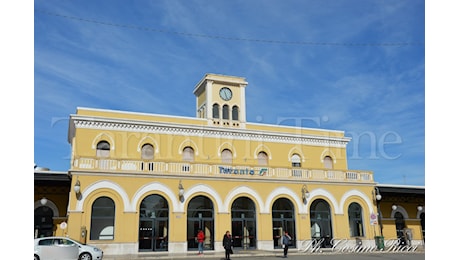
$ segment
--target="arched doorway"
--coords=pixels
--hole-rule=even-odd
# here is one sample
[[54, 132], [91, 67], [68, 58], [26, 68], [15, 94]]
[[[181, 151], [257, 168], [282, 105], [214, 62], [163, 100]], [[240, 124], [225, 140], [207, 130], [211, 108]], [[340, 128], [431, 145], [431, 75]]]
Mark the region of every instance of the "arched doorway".
[[420, 220], [422, 232], [423, 241], [425, 241], [425, 214], [424, 212], [420, 214]]
[[349, 205], [348, 210], [349, 227], [350, 237], [360, 237], [364, 236], [364, 229], [362, 211], [362, 207], [358, 203], [354, 202]]
[[311, 232], [312, 240], [317, 241], [315, 242], [321, 243], [321, 247], [330, 247], [332, 246], [330, 242], [333, 237], [332, 230], [331, 218], [330, 207], [326, 201], [322, 199], [316, 199], [311, 205], [310, 212]]
[[139, 241], [139, 251], [168, 251], [168, 225], [169, 209], [168, 202], [161, 195], [150, 195], [142, 200], [140, 207]]
[[399, 241], [400, 245], [406, 245], [407, 243], [405, 236], [405, 230], [406, 224], [405, 226], [405, 221], [404, 217], [402, 213], [398, 211], [399, 212], [395, 212], [394, 216], [395, 220], [396, 234]]
[[240, 197], [233, 202], [231, 210], [232, 218], [232, 229], [231, 233], [233, 237], [233, 244], [235, 248], [244, 248], [242, 249], [256, 248], [256, 243], [257, 239], [256, 234], [256, 213], [255, 206], [254, 202], [250, 199], [246, 197]]
[[295, 215], [294, 208], [292, 203], [289, 199], [283, 198], [278, 198], [274, 203], [272, 209], [272, 218], [273, 234], [273, 238], [274, 248], [281, 248], [282, 246], [281, 239], [284, 231], [287, 231], [292, 238], [290, 247], [296, 247], [295, 221]]
[[213, 205], [212, 201], [208, 198], [204, 196], [198, 196], [191, 199], [188, 205], [187, 212], [187, 246], [188, 250], [198, 250], [198, 244], [195, 238], [199, 230], [203, 230], [205, 234], [204, 246], [204, 250], [214, 250], [214, 212]]
[[46, 206], [41, 206], [37, 208], [36, 208], [34, 212], [34, 222], [35, 238], [53, 236], [54, 227], [53, 224], [53, 211], [50, 207]]

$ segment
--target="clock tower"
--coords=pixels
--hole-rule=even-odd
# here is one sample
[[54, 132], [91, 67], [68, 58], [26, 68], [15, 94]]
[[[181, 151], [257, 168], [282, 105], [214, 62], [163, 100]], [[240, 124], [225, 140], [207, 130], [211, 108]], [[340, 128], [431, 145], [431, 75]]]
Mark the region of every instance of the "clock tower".
[[206, 74], [198, 83], [195, 87], [193, 92], [196, 97], [196, 114], [198, 118], [203, 118], [207, 119], [209, 125], [228, 127], [244, 127], [246, 122], [245, 89], [247, 83], [245, 78], [232, 76], [213, 74]]

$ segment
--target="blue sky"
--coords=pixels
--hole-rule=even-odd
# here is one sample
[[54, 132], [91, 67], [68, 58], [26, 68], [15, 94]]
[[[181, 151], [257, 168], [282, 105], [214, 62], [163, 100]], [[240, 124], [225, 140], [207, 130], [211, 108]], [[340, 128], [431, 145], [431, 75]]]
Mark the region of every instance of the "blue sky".
[[348, 147], [348, 169], [373, 171], [375, 180], [383, 184], [425, 185], [425, 2], [421, 0], [389, 0], [381, 1], [359, 0], [249, 0], [242, 1], [174, 0], [136, 1], [102, 0], [93, 1], [35, 0], [33, 13], [34, 33], [34, 164], [56, 171], [67, 171], [70, 166], [70, 145], [67, 140], [69, 114], [75, 113], [77, 107], [85, 107], [195, 117], [194, 85], [207, 73], [212, 73], [245, 77], [249, 84], [246, 89], [247, 121], [260, 123], [294, 125], [300, 120], [301, 126], [345, 131], [345, 135], [353, 138]]

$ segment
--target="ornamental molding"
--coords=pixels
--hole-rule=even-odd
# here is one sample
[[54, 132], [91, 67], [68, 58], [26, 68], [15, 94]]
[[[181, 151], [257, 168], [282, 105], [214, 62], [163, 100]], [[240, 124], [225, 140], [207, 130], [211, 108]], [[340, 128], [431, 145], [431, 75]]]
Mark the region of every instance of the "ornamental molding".
[[146, 133], [172, 135], [195, 136], [210, 138], [222, 138], [236, 140], [256, 141], [263, 142], [286, 143], [300, 145], [346, 148], [347, 143], [352, 139], [347, 137], [332, 137], [309, 135], [305, 135], [277, 132], [262, 131], [242, 129], [229, 129], [210, 126], [203, 126], [180, 124], [166, 123], [146, 121], [136, 121], [113, 119], [82, 117], [72, 116], [71, 121], [74, 129], [92, 129], [110, 131], [142, 132]]

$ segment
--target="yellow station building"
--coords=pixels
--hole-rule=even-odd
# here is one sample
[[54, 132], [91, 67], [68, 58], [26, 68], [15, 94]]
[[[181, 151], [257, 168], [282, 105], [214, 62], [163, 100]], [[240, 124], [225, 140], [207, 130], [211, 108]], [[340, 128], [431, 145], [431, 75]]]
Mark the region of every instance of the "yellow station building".
[[[68, 138], [71, 145], [70, 187], [66, 215], [55, 218], [54, 225], [60, 225], [54, 232], [100, 246], [107, 255], [160, 252], [181, 253], [197, 250], [196, 234], [200, 228], [205, 232], [205, 250], [223, 251], [222, 238], [227, 229], [233, 234], [235, 249], [274, 250], [281, 248], [280, 239], [281, 233], [287, 230], [292, 237], [292, 248], [299, 248], [312, 241], [318, 241], [322, 247], [330, 247], [333, 239], [375, 245], [375, 237], [398, 238], [403, 230], [411, 230], [411, 241], [423, 241], [425, 235], [420, 220], [424, 217], [423, 198], [378, 203], [381, 197], [371, 170], [348, 169], [346, 146], [351, 139], [342, 131], [246, 122], [246, 79], [241, 77], [207, 74], [197, 83], [193, 91], [196, 98], [196, 118], [88, 108], [79, 108], [70, 117]], [[36, 209], [40, 207], [40, 194], [36, 194], [35, 203]], [[67, 224], [62, 226], [63, 218]]]

